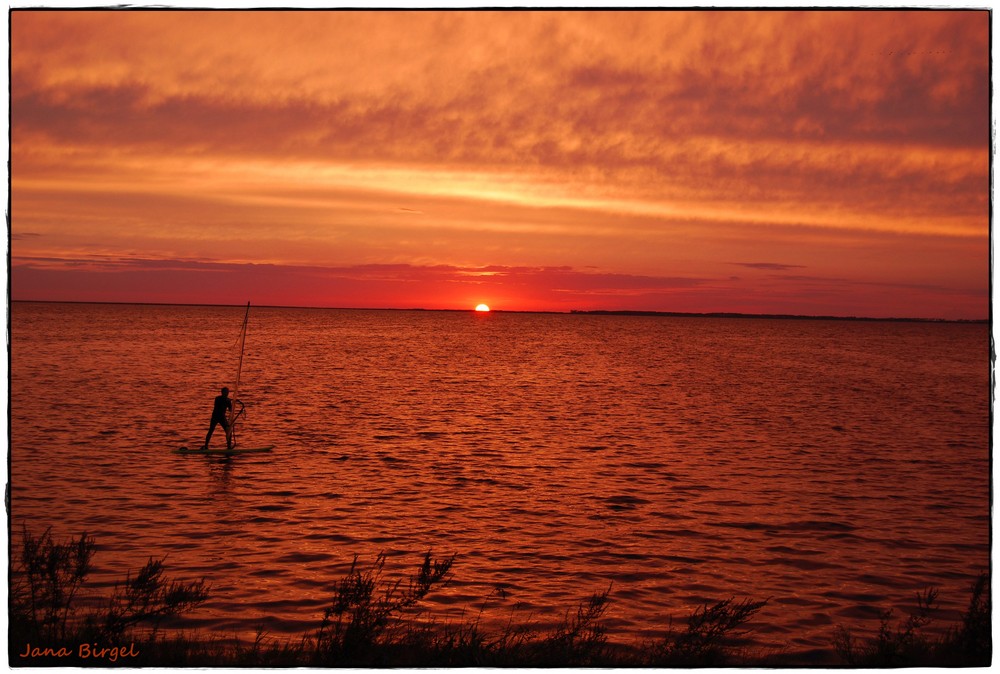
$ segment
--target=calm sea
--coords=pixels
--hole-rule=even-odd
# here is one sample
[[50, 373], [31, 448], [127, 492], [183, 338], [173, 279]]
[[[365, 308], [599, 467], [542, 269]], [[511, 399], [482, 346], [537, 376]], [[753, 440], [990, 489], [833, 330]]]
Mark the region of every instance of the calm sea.
[[384, 550], [390, 575], [413, 572], [426, 551], [457, 556], [450, 585], [430, 596], [429, 609], [441, 620], [485, 619], [554, 624], [594, 593], [611, 587], [610, 638], [627, 644], [662, 633], [703, 603], [732, 598], [771, 599], [752, 626], [754, 644], [799, 651], [830, 650], [836, 625], [872, 632], [884, 608], [906, 616], [918, 591], [937, 586], [947, 618], [965, 609], [972, 581], [990, 562], [990, 370], [988, 325], [443, 312], [252, 308], [240, 395], [249, 410], [239, 442], [276, 445], [274, 452], [225, 458], [173, 454], [204, 439], [214, 395], [234, 378], [243, 308], [15, 303], [11, 306], [11, 523], [14, 542], [23, 522], [36, 534], [50, 526], [59, 538], [88, 532], [99, 542], [92, 592], [165, 554], [168, 576], [209, 579], [212, 597], [180, 624], [218, 636], [249, 635], [260, 625], [275, 637], [316, 629], [334, 584], [358, 554], [363, 565]]

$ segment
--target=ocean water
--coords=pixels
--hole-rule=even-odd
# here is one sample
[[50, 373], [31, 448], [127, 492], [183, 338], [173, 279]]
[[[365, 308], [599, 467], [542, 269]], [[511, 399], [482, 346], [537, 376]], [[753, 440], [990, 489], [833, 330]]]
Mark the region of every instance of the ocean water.
[[611, 640], [630, 644], [659, 635], [705, 603], [731, 598], [770, 599], [751, 626], [750, 645], [793, 652], [830, 651], [836, 625], [872, 634], [885, 608], [906, 616], [918, 591], [939, 587], [943, 618], [956, 618], [966, 605], [971, 584], [990, 562], [990, 381], [988, 325], [965, 324], [252, 308], [240, 394], [248, 413], [237, 438], [243, 446], [275, 444], [273, 453], [230, 457], [182, 456], [171, 450], [202, 443], [218, 387], [233, 384], [244, 308], [14, 303], [11, 307], [10, 528], [15, 545], [22, 525], [64, 538], [86, 532], [97, 539], [96, 569], [85, 592], [98, 594], [152, 557], [165, 557], [168, 576], [210, 581], [212, 598], [175, 625], [220, 636], [250, 636], [260, 625], [272, 636], [295, 636], [317, 628], [335, 583], [357, 554], [363, 566], [385, 551], [390, 578], [410, 574], [428, 549], [438, 556], [457, 555], [450, 584], [428, 597], [427, 608], [437, 619], [555, 624], [595, 592], [612, 588], [607, 620]]

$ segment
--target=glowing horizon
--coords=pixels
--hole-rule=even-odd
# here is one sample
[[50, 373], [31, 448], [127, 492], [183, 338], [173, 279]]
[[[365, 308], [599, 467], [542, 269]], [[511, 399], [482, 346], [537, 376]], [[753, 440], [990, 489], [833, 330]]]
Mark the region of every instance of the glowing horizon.
[[299, 306], [464, 308], [483, 302], [508, 310], [604, 309], [981, 319], [989, 315], [989, 14], [982, 11], [365, 11], [14, 11], [11, 18], [11, 299], [239, 303]]

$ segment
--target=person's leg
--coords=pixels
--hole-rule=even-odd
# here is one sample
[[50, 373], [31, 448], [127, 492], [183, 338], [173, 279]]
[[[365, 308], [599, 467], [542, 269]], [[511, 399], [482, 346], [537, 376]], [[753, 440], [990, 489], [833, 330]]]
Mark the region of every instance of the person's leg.
[[226, 433], [227, 449], [229, 450], [233, 449], [232, 440], [231, 424], [225, 422], [221, 422]]
[[213, 419], [210, 423], [210, 427], [207, 434], [204, 445], [204, 449], [208, 450], [210, 439], [218, 422], [217, 420]]

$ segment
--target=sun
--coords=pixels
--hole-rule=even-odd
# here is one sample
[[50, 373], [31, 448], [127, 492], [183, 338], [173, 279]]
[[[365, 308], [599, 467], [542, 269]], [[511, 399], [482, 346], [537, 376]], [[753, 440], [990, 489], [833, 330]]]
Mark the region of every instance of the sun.
[[475, 307], [475, 311], [480, 312], [488, 312], [490, 311], [490, 307], [488, 305], [484, 304], [479, 304]]

